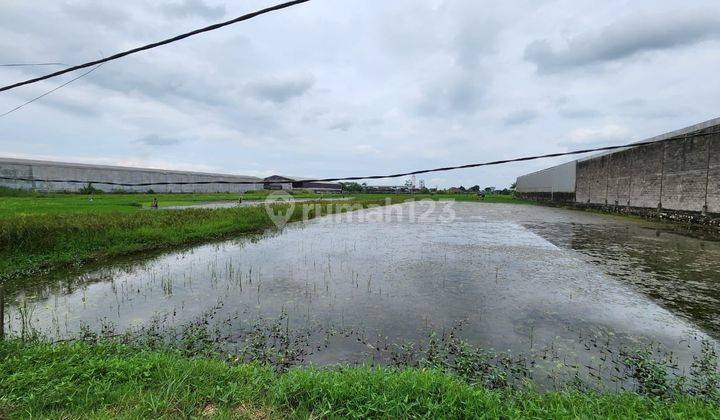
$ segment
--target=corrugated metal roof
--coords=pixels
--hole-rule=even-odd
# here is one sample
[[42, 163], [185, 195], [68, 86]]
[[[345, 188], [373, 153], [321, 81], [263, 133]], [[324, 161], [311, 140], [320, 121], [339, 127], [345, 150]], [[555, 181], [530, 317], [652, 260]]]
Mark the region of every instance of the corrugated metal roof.
[[282, 178], [287, 179], [287, 180], [292, 182], [308, 180], [312, 179], [313, 178], [303, 177], [290, 176], [282, 175], [276, 175], [278, 174], [267, 177], [263, 179], [267, 180], [273, 178]]

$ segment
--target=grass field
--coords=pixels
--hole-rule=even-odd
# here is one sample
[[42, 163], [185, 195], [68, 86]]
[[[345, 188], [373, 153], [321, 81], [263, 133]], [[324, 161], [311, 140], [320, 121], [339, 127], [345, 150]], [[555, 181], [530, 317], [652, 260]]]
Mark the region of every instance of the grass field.
[[[222, 209], [187, 209], [180, 211], [151, 211], [149, 207], [153, 198], [157, 198], [161, 207], [196, 204], [217, 201], [236, 201], [240, 194], [96, 194], [91, 196], [76, 194], [47, 194], [0, 189], [0, 280], [29, 278], [50, 270], [71, 266], [77, 267], [89, 262], [107, 260], [120, 256], [165, 249], [243, 234], [260, 232], [274, 226], [263, 207], [226, 208]], [[383, 205], [388, 197], [393, 202], [415, 199], [479, 201], [475, 194], [429, 195], [408, 195], [355, 194], [348, 203], [356, 206]], [[489, 196], [484, 202], [521, 203], [510, 196]], [[262, 200], [268, 193], [260, 191], [242, 194], [243, 201]], [[320, 199], [321, 195], [305, 192], [294, 192], [297, 199]], [[302, 217], [297, 207], [291, 221]], [[337, 198], [342, 196], [334, 195], [328, 197]]]
[[[0, 219], [19, 216], [34, 215], [100, 214], [105, 213], [131, 213], [141, 209], [149, 209], [153, 198], [157, 198], [160, 207], [187, 205], [224, 201], [236, 201], [241, 198], [245, 201], [263, 200], [268, 194], [264, 192], [250, 192], [243, 194], [220, 193], [212, 194], [96, 194], [92, 196], [79, 194], [37, 193], [0, 189]], [[488, 196], [481, 200], [474, 194], [405, 194], [401, 195], [365, 194], [323, 195], [309, 192], [297, 192], [292, 195], [299, 199], [354, 197], [365, 199], [380, 200], [386, 197], [412, 199], [454, 200], [459, 201], [480, 201], [494, 203], [529, 203], [507, 195], [496, 195]]]
[[52, 345], [9, 340], [0, 343], [0, 418], [50, 417], [55, 418], [191, 418], [195, 417], [234, 418], [520, 418], [720, 418], [720, 408], [714, 403], [691, 397], [668, 399], [649, 398], [630, 393], [600, 394], [569, 391], [539, 393], [532, 390], [490, 390], [470, 385], [451, 375], [433, 369], [398, 369], [363, 367], [320, 369], [309, 367], [295, 368], [279, 375], [270, 368], [253, 363], [232, 366], [216, 360], [185, 357], [171, 351], [144, 351], [114, 343], [104, 342], [89, 344], [79, 342]]
[[[223, 201], [237, 201], [240, 197], [244, 200], [263, 200], [267, 194], [260, 192], [254, 192], [242, 194], [219, 193], [211, 194], [96, 194], [91, 196], [79, 194], [63, 194], [55, 193], [47, 194], [0, 189], [0, 218], [28, 215], [57, 215], [80, 214], [123, 213], [135, 212], [140, 209], [149, 209], [153, 198], [157, 198], [160, 207], [184, 205]], [[293, 195], [298, 198], [319, 198], [323, 196], [317, 194], [304, 192]]]

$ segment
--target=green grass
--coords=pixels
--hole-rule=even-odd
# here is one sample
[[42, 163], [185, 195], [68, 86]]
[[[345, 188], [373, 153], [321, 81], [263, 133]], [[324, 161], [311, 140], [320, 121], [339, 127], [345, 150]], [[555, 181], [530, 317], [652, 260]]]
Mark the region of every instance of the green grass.
[[[48, 194], [0, 188], [0, 219], [19, 216], [36, 215], [98, 214], [107, 213], [131, 213], [144, 208], [149, 208], [153, 198], [157, 198], [160, 207], [185, 205], [223, 201], [237, 201], [241, 196], [244, 201], [262, 200], [268, 195], [267, 191], [257, 191], [240, 194], [223, 193], [205, 194], [94, 194], [91, 201], [89, 195], [52, 193]], [[362, 194], [324, 195], [301, 191], [293, 194], [295, 198], [310, 199], [327, 197], [334, 198], [346, 196], [367, 199], [380, 200], [386, 197], [410, 199], [421, 199], [471, 201], [494, 203], [505, 203], [526, 204], [531, 202], [518, 199], [510, 195], [490, 195], [481, 200], [474, 194], [400, 194], [396, 195], [374, 194]]]
[[[263, 205], [220, 209], [187, 209], [180, 211], [161, 211], [139, 210], [128, 212], [117, 211], [86, 213], [70, 211], [66, 213], [19, 215], [11, 217], [0, 218], [0, 280], [28, 278], [49, 270], [70, 266], [77, 266], [94, 261], [102, 261], [121, 256], [165, 249], [243, 234], [258, 233], [275, 226]], [[335, 204], [340, 205], [352, 204], [358, 208], [385, 204], [384, 200], [365, 198]], [[303, 216], [301, 206], [295, 206], [290, 221], [300, 220]], [[308, 214], [312, 218], [327, 213], [328, 205], [323, 205], [320, 212]]]
[[[96, 194], [92, 196], [92, 202], [89, 195], [52, 193], [48, 194], [0, 188], [0, 219], [24, 215], [58, 215], [79, 214], [130, 213], [142, 208], [149, 208], [153, 198], [158, 198], [159, 207], [197, 204], [209, 202], [228, 201], [237, 201], [241, 196], [243, 200], [262, 200], [268, 194], [262, 191], [240, 194], [223, 193], [207, 194]], [[318, 194], [303, 192], [293, 195], [297, 198], [319, 198], [324, 196]]]
[[381, 199], [387, 197], [402, 197], [406, 199], [423, 200], [449, 201], [468, 202], [493, 203], [518, 204], [534, 204], [534, 202], [517, 198], [512, 195], [488, 195], [483, 198], [479, 198], [475, 193], [464, 193], [450, 194], [446, 193], [430, 194], [377, 194], [355, 193], [347, 195], [358, 198], [364, 198]]
[[62, 418], [90, 417], [97, 418], [185, 418], [203, 416], [221, 418], [237, 417], [244, 418], [317, 417], [340, 418], [376, 417], [381, 418], [705, 418], [720, 418], [719, 406], [689, 396], [676, 399], [655, 399], [628, 393], [606, 394], [582, 393], [574, 391], [543, 393], [532, 391], [492, 390], [471, 386], [455, 377], [435, 370], [360, 367], [320, 369], [311, 367], [296, 368], [278, 375], [271, 368], [252, 363], [232, 366], [216, 360], [185, 357], [171, 351], [149, 351], [109, 342], [90, 344], [80, 342], [56, 344], [24, 343], [18, 340], [0, 341], [0, 417], [15, 418], [43, 417]]

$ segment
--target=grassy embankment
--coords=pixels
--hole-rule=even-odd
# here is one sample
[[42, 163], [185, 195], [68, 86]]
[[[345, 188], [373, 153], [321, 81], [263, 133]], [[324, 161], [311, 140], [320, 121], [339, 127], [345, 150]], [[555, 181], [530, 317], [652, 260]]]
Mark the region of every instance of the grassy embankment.
[[[152, 211], [148, 209], [153, 198], [157, 197], [161, 207], [217, 201], [237, 200], [238, 194], [96, 194], [90, 202], [89, 196], [76, 194], [45, 194], [6, 190], [0, 192], [0, 281], [34, 276], [48, 270], [110, 259], [114, 257], [164, 249], [243, 234], [261, 232], [274, 226], [264, 207], [225, 208], [221, 209], [187, 209], [180, 211]], [[388, 197], [395, 203], [409, 199], [435, 199], [478, 200], [474, 195], [396, 195], [356, 194], [354, 199], [342, 203], [365, 207], [385, 204]], [[262, 191], [243, 194], [243, 200], [261, 200], [266, 195]], [[316, 193], [295, 193], [296, 198], [313, 199], [322, 197]], [[512, 196], [487, 198], [487, 202], [513, 202]], [[297, 205], [290, 221], [299, 220], [302, 216], [302, 209]], [[324, 205], [320, 214], [311, 213], [311, 217], [322, 216], [328, 208]]]
[[312, 368], [296, 368], [281, 374], [255, 363], [232, 366], [215, 360], [185, 357], [170, 351], [142, 351], [114, 343], [24, 344], [17, 339], [0, 343], [0, 417], [48, 417], [59, 418], [90, 417], [170, 418], [203, 416], [212, 417], [268, 418], [287, 417], [482, 418], [720, 418], [719, 406], [691, 397], [683, 397], [670, 400], [644, 397], [629, 393], [600, 394], [565, 391], [542, 394], [531, 390], [490, 390], [470, 385], [451, 375], [430, 369], [397, 369], [360, 367], [323, 370]]

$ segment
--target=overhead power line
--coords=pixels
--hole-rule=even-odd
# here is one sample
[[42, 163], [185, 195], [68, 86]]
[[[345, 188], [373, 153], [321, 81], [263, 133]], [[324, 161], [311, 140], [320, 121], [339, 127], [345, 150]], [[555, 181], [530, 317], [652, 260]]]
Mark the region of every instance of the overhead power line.
[[0, 119], [1, 118], [22, 108], [27, 105], [48, 95], [89, 74], [99, 68], [103, 64], [99, 64], [91, 69], [68, 81], [40, 95], [0, 115]]
[[[386, 175], [375, 175], [329, 178], [303, 179], [302, 182], [323, 182], [346, 181], [395, 178], [428, 173], [497, 165], [515, 162], [519, 162], [596, 152], [630, 148], [686, 139], [720, 134], [720, 130], [707, 133], [696, 132], [673, 137], [666, 139], [640, 142], [618, 145], [547, 154], [469, 164], [421, 170], [410, 172]], [[228, 181], [224, 180], [208, 181], [149, 182], [145, 183], [128, 183], [93, 180], [50, 179], [15, 177], [0, 176], [0, 179], [7, 180], [34, 182], [73, 183], [109, 185], [131, 187], [144, 187], [166, 185], [197, 185], [220, 184], [240, 185], [257, 184], [274, 184], [278, 181]]]
[[295, 0], [289, 2], [283, 3], [247, 14], [241, 16], [230, 20], [208, 26], [188, 32], [160, 41], [121, 52], [102, 59], [92, 61], [77, 65], [49, 74], [8, 85], [0, 88], [0, 92], [59, 76], [66, 73], [93, 66], [118, 59], [129, 55], [175, 42], [198, 34], [215, 30], [233, 24], [251, 19], [255, 17], [310, 1], [311, 0]]

